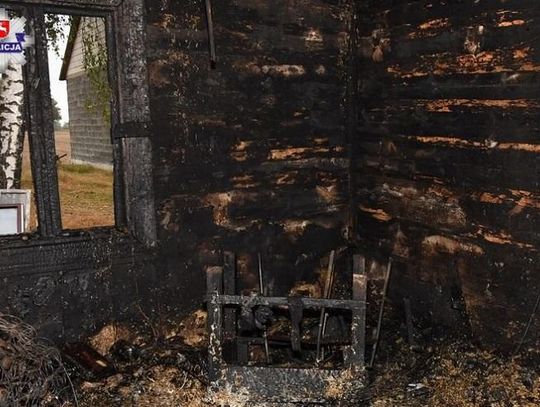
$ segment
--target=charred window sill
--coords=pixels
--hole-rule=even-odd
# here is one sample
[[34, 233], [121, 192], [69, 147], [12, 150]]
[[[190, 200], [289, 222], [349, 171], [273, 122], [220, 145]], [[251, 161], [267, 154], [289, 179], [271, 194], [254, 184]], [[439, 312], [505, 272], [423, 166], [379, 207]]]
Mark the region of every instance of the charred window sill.
[[41, 237], [36, 234], [4, 237], [0, 238], [0, 278], [47, 273], [61, 273], [89, 270], [97, 270], [118, 265], [135, 265], [150, 261], [154, 258], [154, 251], [146, 248], [128, 233], [111, 227], [91, 229], [82, 231], [66, 231], [54, 238]]

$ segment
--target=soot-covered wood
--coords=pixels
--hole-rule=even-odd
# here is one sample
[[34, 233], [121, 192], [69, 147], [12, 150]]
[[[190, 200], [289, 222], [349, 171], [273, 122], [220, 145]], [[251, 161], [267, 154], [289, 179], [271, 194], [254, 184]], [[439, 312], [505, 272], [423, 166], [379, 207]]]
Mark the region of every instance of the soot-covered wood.
[[[50, 323], [49, 332], [88, 330], [106, 320], [127, 315], [128, 305], [144, 301], [147, 316], [180, 315], [202, 304], [206, 267], [221, 264], [223, 251], [236, 252], [240, 289], [256, 285], [257, 253], [261, 252], [271, 295], [284, 295], [296, 281], [313, 280], [322, 256], [345, 243], [352, 230], [356, 243], [380, 260], [392, 254], [399, 258], [390, 291], [400, 305], [404, 296], [411, 298], [414, 317], [429, 316], [432, 324], [471, 326], [474, 333], [491, 341], [518, 342], [533, 309], [539, 286], [538, 260], [540, 195], [538, 185], [540, 95], [538, 38], [540, 11], [536, 0], [432, 1], [380, 0], [356, 1], [356, 15], [347, 0], [226, 0], [213, 2], [217, 68], [211, 69], [203, 1], [145, 1], [145, 10], [134, 9], [138, 17], [145, 12], [146, 32], [116, 31], [134, 47], [128, 55], [141, 57], [124, 84], [135, 108], [150, 105], [150, 111], [126, 112], [125, 121], [147, 123], [151, 140], [127, 140], [117, 147], [117, 156], [135, 149], [144, 153], [128, 157], [132, 170], [153, 151], [153, 164], [142, 166], [147, 177], [153, 177], [158, 228], [159, 262], [133, 242], [110, 233], [45, 241], [2, 240], [2, 277], [9, 295], [3, 297], [3, 309], [32, 316], [37, 324]], [[119, 218], [138, 219], [137, 235], [155, 235], [141, 206], [151, 198], [147, 192], [140, 201], [134, 186], [127, 203], [137, 203], [131, 212], [118, 207]], [[93, 4], [104, 11], [113, 1], [63, 1], [59, 6]], [[140, 72], [149, 79], [149, 87], [137, 85]], [[360, 34], [351, 43], [349, 36], [353, 22]], [[137, 180], [137, 171], [126, 171], [128, 179]], [[539, 331], [535, 321], [528, 337]], [[32, 263], [46, 262], [32, 270]]]
[[153, 265], [154, 252], [145, 248], [155, 243], [155, 216], [153, 192], [150, 143], [148, 139], [124, 143], [122, 150], [115, 148], [118, 169], [124, 170], [123, 177], [117, 176], [115, 192], [116, 215], [127, 213], [127, 223], [122, 215], [117, 220], [117, 229], [77, 231], [63, 231], [61, 223], [52, 124], [51, 98], [49, 89], [44, 16], [46, 12], [77, 13], [82, 9], [87, 14], [108, 12], [108, 29], [114, 15], [116, 22], [113, 30], [109, 30], [110, 45], [121, 55], [121, 63], [116, 63], [115, 52], [111, 56], [111, 80], [121, 88], [119, 103], [112, 104], [115, 120], [120, 118], [120, 124], [137, 120], [144, 122], [149, 113], [146, 67], [143, 49], [145, 28], [143, 0], [124, 0], [121, 7], [106, 1], [94, 0], [67, 0], [58, 2], [44, 1], [45, 8], [33, 1], [20, 1], [9, 3], [8, 7], [27, 6], [24, 13], [32, 23], [35, 45], [28, 51], [25, 78], [33, 177], [35, 185], [40, 230], [35, 234], [0, 238], [0, 277], [2, 281], [1, 311], [24, 318], [38, 328], [41, 335], [60, 340], [68, 340], [90, 333], [108, 322], [135, 317], [139, 319], [144, 312], [140, 305], [153, 308], [153, 299], [159, 297]]
[[[256, 267], [254, 260], [260, 251], [273, 294], [286, 294], [296, 280], [314, 279], [321, 256], [343, 243], [347, 220], [349, 155], [346, 148], [344, 102], [347, 92], [348, 2], [282, 0], [275, 2], [235, 0], [214, 2], [214, 26], [218, 60], [215, 70], [210, 69], [204, 1], [147, 1], [142, 9], [140, 0], [67, 0], [56, 2], [47, 0], [42, 3], [56, 11], [96, 12], [115, 11], [108, 19], [109, 36], [120, 46], [109, 55], [120, 62], [111, 69], [114, 92], [120, 97], [113, 106], [115, 130], [126, 124], [140, 123], [148, 128], [149, 138], [131, 138], [115, 143], [115, 158], [122, 158], [116, 167], [117, 225], [122, 231], [107, 230], [84, 233], [62, 233], [57, 224], [49, 239], [37, 236], [9, 238], [0, 240], [1, 270], [5, 293], [1, 309], [27, 318], [47, 336], [69, 338], [98, 329], [106, 321], [144, 315], [152, 319], [185, 314], [204, 302], [204, 268], [220, 263], [224, 249], [237, 252], [242, 288], [252, 285]], [[160, 245], [158, 264], [153, 253], [144, 249], [123, 230], [128, 229], [140, 242]], [[156, 241], [154, 216], [157, 212], [159, 222]], [[15, 3], [35, 5], [42, 2], [33, 0]]]
[[208, 265], [221, 264], [220, 251], [229, 250], [237, 254], [240, 284], [239, 289], [256, 285], [257, 253], [262, 255], [265, 274], [273, 294], [286, 294], [295, 282], [315, 278], [314, 270], [322, 255], [343, 244], [346, 225], [349, 159], [346, 149], [344, 105], [347, 83], [348, 3], [335, 1], [293, 1], [228, 0], [213, 2], [214, 30], [217, 56], [216, 69], [211, 69], [203, 1], [172, 1], [148, 2], [148, 30], [152, 120], [154, 127], [156, 188], [163, 262], [162, 273], [169, 283], [171, 298], [181, 296], [190, 306], [199, 306], [204, 292], [204, 270]]
[[125, 234], [104, 229], [49, 240], [9, 238], [2, 241], [0, 264], [2, 283], [2, 293], [0, 304], [2, 312], [19, 316], [35, 326], [43, 336], [60, 340], [72, 340], [93, 332], [109, 322], [140, 316], [140, 306], [152, 308], [154, 298], [158, 296], [155, 285], [156, 279], [152, 262], [152, 253], [146, 251]]
[[[505, 342], [511, 345], [519, 341], [533, 309], [540, 287], [538, 230], [540, 214], [539, 171], [540, 56], [538, 46], [540, 9], [535, 1], [369, 1], [359, 2], [359, 122], [354, 151], [359, 243], [384, 255], [393, 254], [404, 260], [394, 284], [396, 296], [414, 297], [413, 308], [418, 316], [432, 312], [431, 323], [449, 325], [459, 322], [469, 323], [476, 335], [491, 342]], [[536, 321], [528, 335], [534, 340], [539, 327]]]

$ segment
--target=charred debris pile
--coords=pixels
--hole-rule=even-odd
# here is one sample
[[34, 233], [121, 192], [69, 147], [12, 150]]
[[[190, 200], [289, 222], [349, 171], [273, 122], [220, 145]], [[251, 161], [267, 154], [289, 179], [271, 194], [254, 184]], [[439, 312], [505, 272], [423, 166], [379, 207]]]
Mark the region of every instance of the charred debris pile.
[[[0, 319], [0, 406], [137, 406], [238, 407], [250, 405], [267, 406], [436, 406], [505, 405], [534, 406], [540, 404], [540, 353], [525, 342], [510, 355], [503, 356], [484, 347], [471, 344], [470, 337], [438, 332], [416, 318], [405, 298], [402, 305], [393, 300], [388, 289], [391, 285], [393, 261], [388, 261], [381, 281], [368, 281], [365, 257], [334, 250], [324, 261], [319, 281], [296, 286], [287, 297], [270, 297], [260, 254], [258, 260], [256, 288], [236, 293], [235, 254], [225, 253], [223, 266], [209, 268], [206, 306], [180, 321], [154, 321], [141, 311], [141, 320], [131, 325], [118, 323], [106, 326], [96, 335], [81, 342], [60, 344], [55, 347], [38, 339], [33, 329], [20, 321], [7, 316]], [[345, 266], [341, 258], [351, 258], [349, 270]]]

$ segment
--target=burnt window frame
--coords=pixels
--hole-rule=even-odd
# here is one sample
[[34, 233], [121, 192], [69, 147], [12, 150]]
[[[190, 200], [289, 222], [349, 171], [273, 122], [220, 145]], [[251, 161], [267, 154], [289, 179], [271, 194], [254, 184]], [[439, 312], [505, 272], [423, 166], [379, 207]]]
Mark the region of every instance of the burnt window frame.
[[57, 165], [48, 62], [48, 53], [45, 23], [45, 14], [58, 14], [103, 17], [106, 23], [108, 58], [108, 75], [111, 88], [111, 134], [114, 164], [114, 196], [115, 226], [103, 228], [115, 231], [129, 231], [134, 238], [148, 247], [156, 246], [157, 230], [153, 187], [152, 148], [150, 137], [150, 123], [149, 90], [145, 50], [145, 37], [146, 29], [144, 7], [144, 0], [16, 0], [8, 2], [0, 0], [0, 8], [19, 10], [27, 19], [36, 43], [26, 50], [27, 63], [24, 68], [25, 86], [26, 121], [31, 153], [31, 164], [34, 183], [38, 223], [37, 238], [58, 238], [81, 234], [92, 229], [66, 230], [62, 227]]

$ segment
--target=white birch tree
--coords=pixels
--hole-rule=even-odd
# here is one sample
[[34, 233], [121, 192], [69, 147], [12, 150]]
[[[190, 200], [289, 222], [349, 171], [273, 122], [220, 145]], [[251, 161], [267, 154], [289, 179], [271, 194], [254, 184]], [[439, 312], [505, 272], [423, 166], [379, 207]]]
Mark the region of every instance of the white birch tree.
[[22, 172], [24, 137], [24, 93], [23, 66], [16, 64], [10, 64], [0, 80], [0, 140], [1, 144], [0, 149], [0, 189], [7, 189], [20, 188], [21, 176]]

